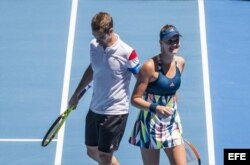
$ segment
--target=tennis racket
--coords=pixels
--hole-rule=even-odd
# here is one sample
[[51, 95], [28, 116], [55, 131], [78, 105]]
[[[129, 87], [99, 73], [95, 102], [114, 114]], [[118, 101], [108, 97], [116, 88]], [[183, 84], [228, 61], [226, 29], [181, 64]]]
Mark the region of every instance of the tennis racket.
[[184, 142], [186, 153], [187, 164], [190, 165], [201, 165], [201, 160], [198, 152], [194, 145], [190, 142], [188, 140], [184, 139]]
[[[72, 110], [75, 109], [75, 106], [73, 105], [69, 107], [56, 119], [47, 132], [44, 137], [41, 144], [44, 147], [46, 147], [54, 138], [57, 134], [64, 123]], [[89, 85], [80, 93], [79, 98], [80, 99], [84, 94], [91, 86], [92, 85]]]

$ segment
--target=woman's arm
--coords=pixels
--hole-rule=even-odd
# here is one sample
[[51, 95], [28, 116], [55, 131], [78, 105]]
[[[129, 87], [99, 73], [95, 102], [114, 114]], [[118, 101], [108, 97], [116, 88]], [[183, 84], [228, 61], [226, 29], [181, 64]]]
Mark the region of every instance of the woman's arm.
[[133, 105], [138, 108], [145, 111], [150, 111], [158, 114], [162, 116], [169, 117], [167, 116], [172, 115], [172, 109], [169, 107], [153, 104], [143, 99], [143, 96], [148, 85], [151, 80], [156, 78], [158, 77], [158, 73], [155, 70], [155, 65], [153, 60], [150, 60], [144, 64], [141, 69], [139, 73], [137, 81], [135, 86], [134, 89], [131, 100], [132, 105]]
[[152, 59], [148, 61], [142, 66], [138, 75], [137, 81], [134, 88], [132, 95], [131, 101], [132, 105], [133, 105], [138, 108], [142, 110], [144, 110], [148, 111], [148, 109], [150, 105], [150, 103], [144, 100], [143, 97], [145, 91], [149, 83], [154, 71], [154, 63]]

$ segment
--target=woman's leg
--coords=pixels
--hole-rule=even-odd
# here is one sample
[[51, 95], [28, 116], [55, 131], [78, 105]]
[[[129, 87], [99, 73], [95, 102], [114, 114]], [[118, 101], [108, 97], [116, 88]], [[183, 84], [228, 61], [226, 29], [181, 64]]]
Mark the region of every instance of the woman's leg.
[[160, 150], [159, 149], [155, 150], [157, 149], [149, 149], [141, 148], [141, 152], [143, 163], [145, 165], [159, 165], [160, 154]]
[[168, 148], [164, 150], [168, 157], [171, 164], [172, 165], [185, 165], [187, 164], [186, 159], [186, 154], [184, 144], [181, 144], [183, 145], [179, 145], [171, 148]]

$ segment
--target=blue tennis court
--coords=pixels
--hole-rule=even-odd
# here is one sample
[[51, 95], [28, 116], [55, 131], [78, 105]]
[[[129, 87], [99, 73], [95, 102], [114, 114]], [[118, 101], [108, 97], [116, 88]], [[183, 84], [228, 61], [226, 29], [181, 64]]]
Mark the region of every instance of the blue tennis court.
[[[158, 35], [160, 28], [167, 23], [175, 25], [182, 35], [182, 47], [180, 53], [186, 60], [186, 64], [181, 87], [179, 91], [179, 112], [182, 120], [184, 136], [192, 142], [199, 151], [203, 165], [223, 164], [223, 148], [250, 148], [250, 133], [246, 127], [250, 124], [248, 108], [250, 104], [249, 87], [250, 78], [246, 76], [250, 67], [248, 63], [250, 58], [247, 54], [249, 50], [250, 36], [247, 32], [250, 27], [249, 21], [250, 1], [217, 0], [163, 0], [157, 1], [143, 0], [133, 1], [127, 0], [115, 1], [81, 0], [27, 1], [17, 1], [1, 0], [0, 5], [0, 68], [1, 72], [0, 77], [0, 164], [9, 165], [79, 165], [84, 164], [93, 165], [98, 164], [87, 156], [84, 141], [85, 117], [89, 106], [92, 93], [91, 89], [84, 95], [76, 110], [71, 113], [65, 126], [54, 141], [47, 148], [41, 147], [42, 138], [51, 124], [61, 112], [66, 108], [68, 99], [72, 94], [89, 62], [89, 43], [92, 38], [90, 24], [92, 16], [100, 11], [108, 11], [114, 18], [114, 28], [121, 38], [135, 48], [142, 63], [160, 51]], [[128, 143], [128, 139], [138, 112], [136, 108], [131, 106], [127, 127], [119, 149], [115, 154], [122, 165], [133, 164], [142, 164], [139, 148], [133, 146]], [[160, 165], [169, 164], [166, 157], [162, 152]], [[131, 84], [131, 91], [135, 83], [135, 78]]]

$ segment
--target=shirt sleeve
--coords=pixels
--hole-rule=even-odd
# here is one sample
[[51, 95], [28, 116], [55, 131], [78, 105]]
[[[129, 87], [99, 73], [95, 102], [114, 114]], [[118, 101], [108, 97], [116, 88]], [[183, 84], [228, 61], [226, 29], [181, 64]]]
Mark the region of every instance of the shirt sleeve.
[[138, 56], [135, 50], [133, 50], [130, 54], [128, 60], [127, 67], [128, 65], [128, 70], [134, 74], [138, 74], [141, 66], [139, 60]]

